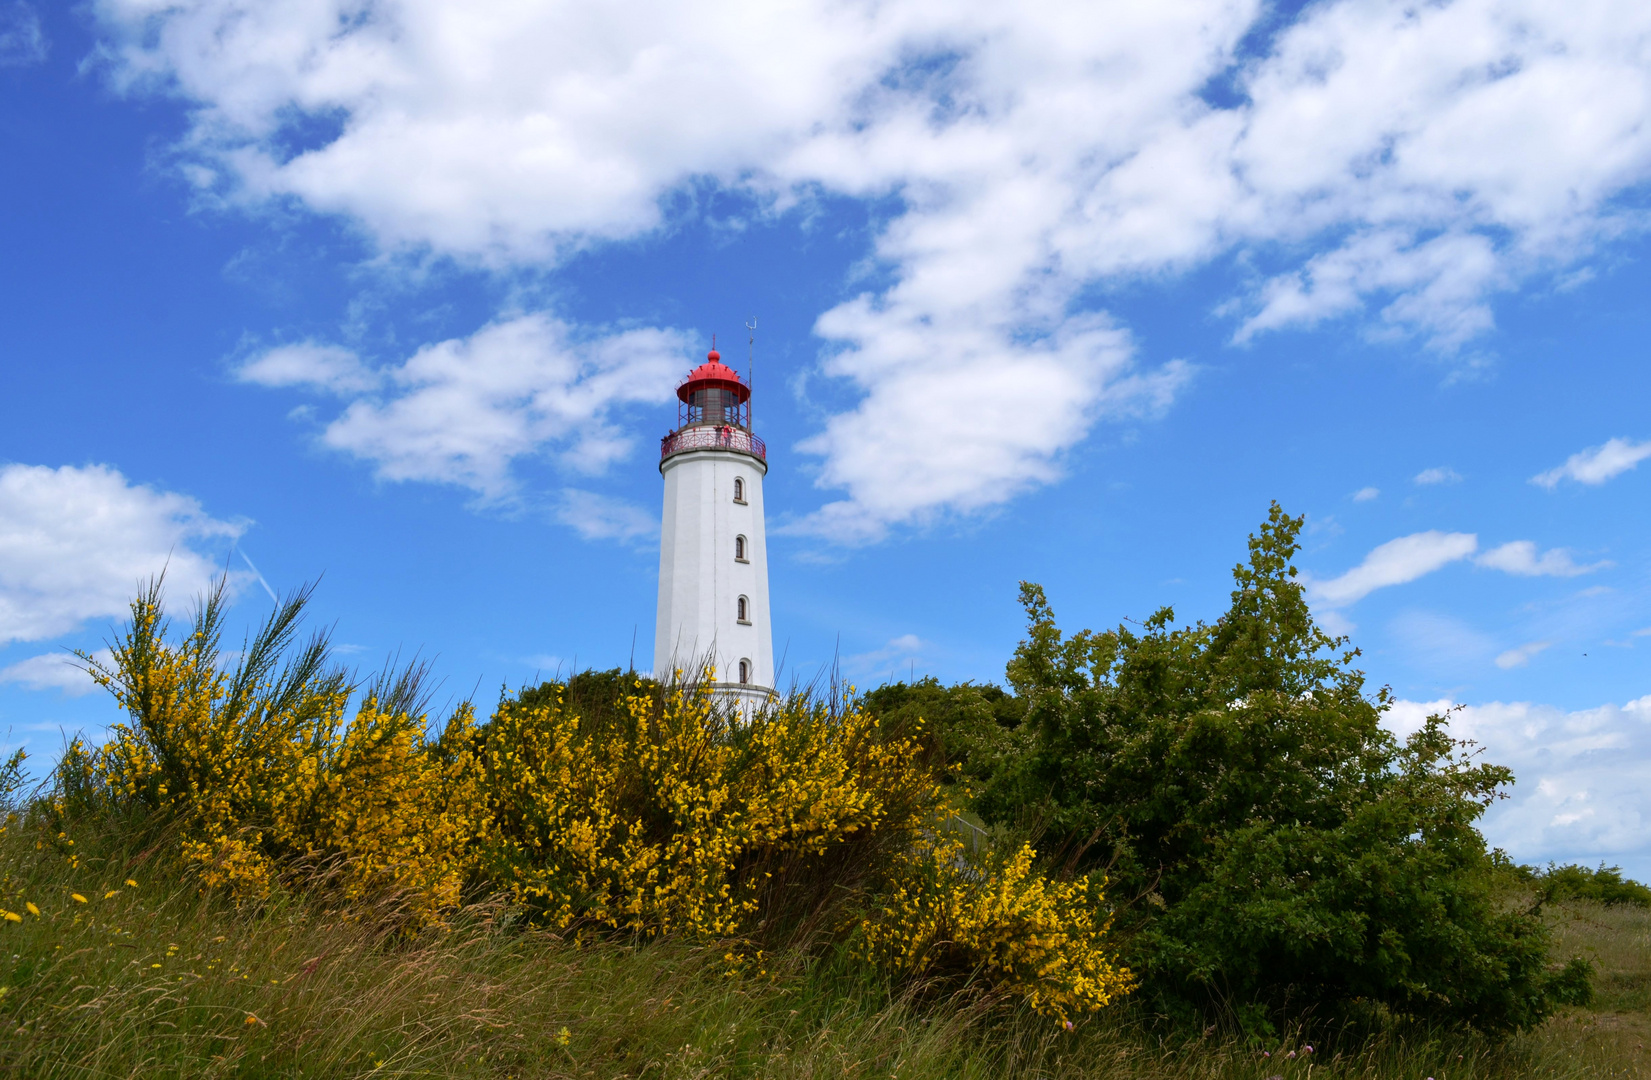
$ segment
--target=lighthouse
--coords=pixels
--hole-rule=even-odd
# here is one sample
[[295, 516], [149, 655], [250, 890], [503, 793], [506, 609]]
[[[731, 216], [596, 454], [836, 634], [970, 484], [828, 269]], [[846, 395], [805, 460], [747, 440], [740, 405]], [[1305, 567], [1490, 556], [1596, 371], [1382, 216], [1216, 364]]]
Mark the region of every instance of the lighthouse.
[[714, 348], [677, 389], [678, 425], [662, 439], [660, 465], [664, 488], [654, 668], [659, 678], [669, 680], [678, 669], [693, 678], [706, 662], [715, 666], [715, 689], [742, 712], [773, 697], [773, 655], [769, 611], [767, 555], [764, 522], [763, 479], [767, 470], [765, 444], [751, 430], [751, 390]]

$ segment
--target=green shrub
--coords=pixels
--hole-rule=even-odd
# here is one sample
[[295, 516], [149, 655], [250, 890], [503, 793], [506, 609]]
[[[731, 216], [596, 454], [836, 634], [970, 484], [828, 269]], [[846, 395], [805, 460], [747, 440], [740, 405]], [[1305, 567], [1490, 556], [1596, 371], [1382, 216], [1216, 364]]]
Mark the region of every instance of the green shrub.
[[1623, 878], [1620, 867], [1606, 867], [1603, 862], [1594, 870], [1575, 864], [1557, 865], [1550, 863], [1544, 871], [1527, 868], [1529, 878], [1537, 887], [1542, 903], [1555, 903], [1575, 899], [1594, 901], [1606, 905], [1628, 905], [1651, 908], [1651, 888], [1635, 880]]
[[1388, 692], [1368, 696], [1352, 650], [1316, 627], [1292, 563], [1302, 522], [1274, 507], [1235, 577], [1230, 609], [1214, 623], [1175, 629], [1173, 610], [1163, 609], [1138, 627], [1063, 637], [1040, 587], [1022, 585], [1030, 629], [1007, 669], [1024, 717], [1016, 727], [970, 727], [966, 770], [983, 779], [973, 807], [986, 821], [1042, 834], [1059, 867], [1072, 872], [1106, 869], [1124, 958], [1160, 1009], [1187, 1016], [1224, 1012], [1258, 1028], [1283, 1009], [1380, 1010], [1459, 1022], [1492, 1032], [1528, 1027], [1588, 990], [1588, 966], [1579, 960], [1557, 973], [1548, 967], [1548, 933], [1538, 916], [1501, 905], [1477, 818], [1513, 777], [1450, 736], [1446, 717], [1436, 716], [1402, 743], [1380, 725]]

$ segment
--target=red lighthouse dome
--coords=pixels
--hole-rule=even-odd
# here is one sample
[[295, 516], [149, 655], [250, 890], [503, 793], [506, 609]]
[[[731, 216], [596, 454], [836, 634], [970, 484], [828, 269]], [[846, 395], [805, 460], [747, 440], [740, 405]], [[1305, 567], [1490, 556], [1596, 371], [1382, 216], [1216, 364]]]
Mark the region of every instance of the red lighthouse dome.
[[694, 369], [677, 389], [677, 395], [683, 403], [696, 404], [694, 397], [696, 393], [708, 390], [715, 390], [727, 394], [731, 403], [742, 404], [749, 399], [750, 391], [740, 378], [737, 372], [721, 363], [720, 353], [713, 348], [707, 355], [707, 361]]

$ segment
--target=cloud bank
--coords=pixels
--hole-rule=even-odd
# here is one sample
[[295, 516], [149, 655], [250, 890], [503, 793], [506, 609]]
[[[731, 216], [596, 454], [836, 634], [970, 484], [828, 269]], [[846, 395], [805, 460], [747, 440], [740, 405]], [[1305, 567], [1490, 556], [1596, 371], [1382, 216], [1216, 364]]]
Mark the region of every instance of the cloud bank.
[[0, 467], [0, 644], [48, 639], [74, 630], [89, 620], [122, 616], [137, 588], [165, 569], [170, 596], [186, 597], [202, 593], [221, 570], [195, 546], [205, 541], [234, 539], [244, 531], [245, 524], [214, 519], [191, 497], [128, 482], [118, 471], [102, 465], [50, 467], [14, 464]]
[[[554, 265], [571, 252], [646, 236], [672, 223], [682, 193], [709, 186], [745, 199], [754, 215], [779, 213], [822, 195], [894, 201], [868, 252], [881, 283], [819, 314], [825, 369], [860, 395], [804, 446], [821, 459], [820, 484], [843, 494], [808, 525], [841, 538], [873, 538], [891, 524], [992, 505], [1058, 475], [1060, 458], [1124, 397], [1163, 402], [1185, 374], [1133, 370], [1128, 338], [1083, 300], [1092, 285], [1164, 276], [1233, 257], [1255, 273], [1223, 306], [1235, 340], [1352, 317], [1370, 334], [1415, 336], [1447, 355], [1492, 327], [1495, 296], [1570, 269], [1642, 223], [1621, 201], [1651, 178], [1651, 8], [1631, 0], [1463, 0], [1425, 6], [1369, 0], [1316, 3], [1282, 27], [1258, 0], [1187, 0], [1148, 5], [907, 1], [595, 5], [476, 0], [94, 0], [106, 75], [128, 93], [176, 95], [192, 109], [182, 168], [206, 197], [237, 206], [297, 205], [353, 222], [386, 253], [442, 256], [499, 273]], [[503, 481], [439, 440], [412, 410], [364, 411], [351, 434], [387, 475], [451, 475], [491, 493]], [[993, 388], [1058, 390], [1058, 413], [1031, 433], [984, 388], [962, 397], [957, 385], [985, 374]], [[956, 408], [975, 408], [968, 459], [954, 464]], [[890, 491], [867, 462], [911, 466], [917, 478]]]
[[[1451, 732], [1482, 744], [1486, 760], [1513, 768], [1517, 780], [1507, 801], [1492, 806], [1483, 822], [1487, 838], [1522, 862], [1618, 862], [1643, 881], [1651, 871], [1651, 845], [1647, 828], [1651, 823], [1651, 695], [1623, 704], [1573, 711], [1524, 702], [1480, 704], [1464, 708], [1452, 715]], [[1415, 702], [1400, 700], [1386, 716], [1386, 725], [1402, 735], [1417, 729], [1427, 715], [1451, 708], [1450, 701]]]

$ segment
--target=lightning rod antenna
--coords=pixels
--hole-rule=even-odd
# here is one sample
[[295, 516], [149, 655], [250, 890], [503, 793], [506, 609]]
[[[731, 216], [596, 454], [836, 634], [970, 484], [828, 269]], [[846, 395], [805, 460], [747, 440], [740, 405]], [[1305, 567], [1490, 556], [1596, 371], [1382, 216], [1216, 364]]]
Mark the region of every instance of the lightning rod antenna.
[[748, 367], [747, 388], [749, 394], [747, 412], [747, 429], [754, 433], [754, 333], [757, 326], [757, 317], [753, 315], [750, 322], [744, 324], [749, 331], [748, 342]]

